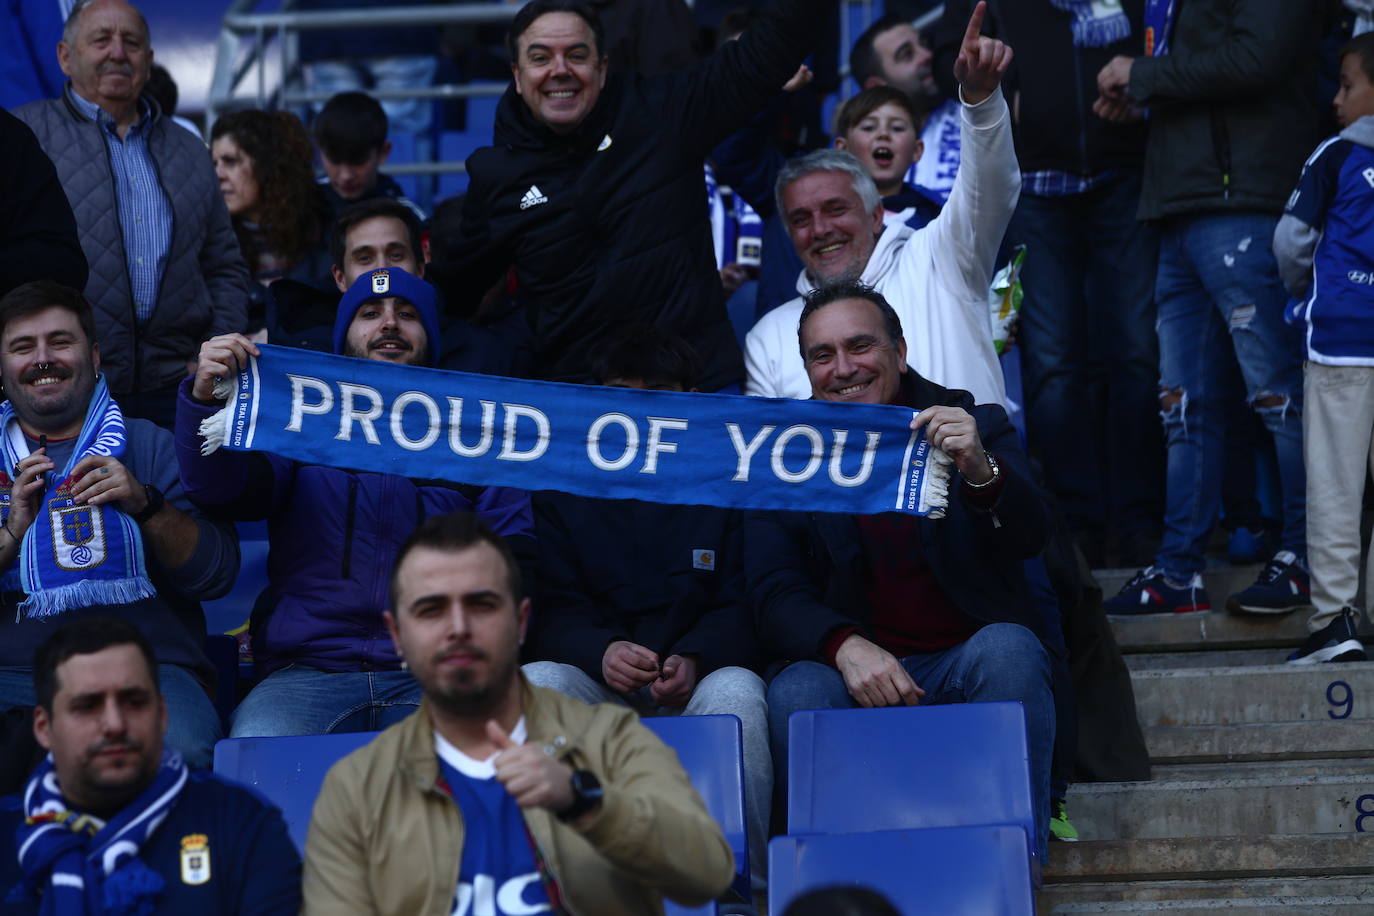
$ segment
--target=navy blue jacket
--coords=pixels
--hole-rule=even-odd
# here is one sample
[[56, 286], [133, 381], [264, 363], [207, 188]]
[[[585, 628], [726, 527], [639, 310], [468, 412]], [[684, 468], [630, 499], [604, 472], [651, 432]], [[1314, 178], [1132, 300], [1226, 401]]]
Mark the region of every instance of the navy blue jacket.
[[[235, 913], [244, 916], [294, 916], [300, 908], [301, 859], [288, 834], [280, 812], [248, 790], [211, 773], [192, 771], [181, 797], [140, 853], [143, 863], [163, 877], [166, 886], [154, 913], [158, 916], [228, 916]], [[6, 903], [4, 898], [23, 880], [17, 857], [16, 832], [24, 819], [19, 796], [0, 798], [0, 916], [23, 916], [40, 912], [38, 902]], [[187, 884], [182, 877], [182, 839], [203, 834], [208, 849], [210, 878], [203, 884]]]
[[1319, 146], [1307, 162], [1275, 233], [1273, 245], [1280, 271], [1289, 290], [1298, 298], [1297, 315], [1306, 320], [1306, 359], [1326, 365], [1374, 366], [1374, 261], [1369, 254], [1374, 250], [1374, 116], [1365, 116]]
[[[1025, 625], [1044, 640], [1049, 637], [1023, 573], [1023, 561], [1044, 549], [1050, 526], [1046, 505], [1032, 477], [1017, 434], [1000, 405], [976, 405], [967, 391], [946, 389], [909, 370], [903, 377], [903, 392], [915, 409], [939, 404], [964, 408], [975, 418], [984, 447], [996, 457], [1006, 482], [992, 510], [978, 509], [965, 500], [956, 474], [944, 519], [921, 518], [918, 523], [922, 551], [941, 587], [959, 610], [981, 623], [1008, 622]], [[862, 541], [855, 516], [823, 513], [756, 512], [748, 514], [745, 528], [746, 572], [760, 640], [774, 659], [823, 661], [823, 645], [829, 633], [842, 626], [857, 626], [862, 634], [872, 639]]]
[[611, 642], [624, 639], [649, 648], [663, 657], [696, 654], [698, 678], [726, 665], [755, 666], [758, 646], [745, 597], [740, 512], [714, 507], [664, 505], [631, 500], [602, 500], [549, 492], [534, 496], [536, 532], [541, 554], [539, 598], [533, 612], [529, 659], [570, 663], [600, 681], [604, 651]]

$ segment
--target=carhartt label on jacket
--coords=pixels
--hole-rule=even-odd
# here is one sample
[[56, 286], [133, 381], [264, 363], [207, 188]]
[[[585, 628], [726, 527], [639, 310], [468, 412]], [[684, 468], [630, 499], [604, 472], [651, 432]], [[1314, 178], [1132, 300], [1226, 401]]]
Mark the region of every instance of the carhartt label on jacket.
[[715, 568], [715, 551], [708, 549], [695, 549], [693, 552], [693, 568], [699, 570], [713, 571]]
[[524, 210], [537, 205], [542, 204], [547, 202], [548, 198], [542, 194], [536, 185], [532, 185], [522, 198], [520, 205], [520, 209]]

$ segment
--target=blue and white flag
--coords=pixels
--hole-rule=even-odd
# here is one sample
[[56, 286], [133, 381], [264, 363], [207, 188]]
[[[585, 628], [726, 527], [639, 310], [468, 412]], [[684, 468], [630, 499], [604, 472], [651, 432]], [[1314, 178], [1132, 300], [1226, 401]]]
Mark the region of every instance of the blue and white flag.
[[266, 345], [237, 378], [224, 381], [215, 394], [229, 398], [225, 408], [202, 423], [206, 454], [217, 448], [266, 451], [299, 461], [420, 478], [676, 504], [860, 514], [898, 511], [940, 518], [947, 503], [951, 460], [910, 427], [913, 411], [899, 407], [581, 386], [434, 370]]

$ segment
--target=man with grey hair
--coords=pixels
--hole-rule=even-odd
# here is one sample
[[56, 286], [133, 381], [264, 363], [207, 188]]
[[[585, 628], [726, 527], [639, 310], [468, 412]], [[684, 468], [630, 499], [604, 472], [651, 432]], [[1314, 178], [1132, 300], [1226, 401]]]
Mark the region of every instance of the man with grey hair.
[[127, 415], [142, 416], [169, 428], [173, 422], [176, 386], [193, 366], [202, 339], [244, 329], [248, 275], [210, 161], [199, 139], [164, 117], [156, 102], [143, 94], [153, 59], [148, 25], [140, 11], [122, 0], [81, 0], [73, 7], [57, 49], [58, 62], [70, 80], [61, 97], [30, 103], [14, 112], [32, 128], [54, 165], [75, 213], [80, 241], [91, 269], [85, 292], [92, 303], [109, 386]]
[[997, 250], [1020, 193], [1020, 175], [1013, 148], [1010, 115], [999, 85], [1013, 54], [1009, 45], [980, 35], [984, 5], [980, 3], [970, 20], [954, 70], [960, 85], [963, 161], [950, 197], [939, 216], [920, 230], [896, 222], [885, 227], [882, 200], [870, 176], [852, 154], [822, 149], [788, 163], [777, 177], [777, 206], [805, 268], [798, 280], [799, 297], [766, 314], [749, 333], [746, 343], [747, 394], [806, 399], [812, 388], [795, 342], [803, 295], [818, 287], [857, 279], [883, 293], [896, 309], [906, 333], [908, 363], [922, 375], [948, 388], [969, 390], [979, 403], [1008, 404], [993, 341], [987, 298]]

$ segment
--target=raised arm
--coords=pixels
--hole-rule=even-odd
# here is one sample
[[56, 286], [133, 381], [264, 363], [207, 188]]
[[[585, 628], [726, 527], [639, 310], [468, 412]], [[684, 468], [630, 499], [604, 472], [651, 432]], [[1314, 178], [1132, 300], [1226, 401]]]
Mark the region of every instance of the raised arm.
[[946, 269], [937, 272], [954, 295], [984, 298], [994, 270], [996, 254], [1019, 197], [1021, 177], [1014, 149], [1009, 110], [999, 86], [1014, 53], [1003, 42], [980, 35], [986, 3], [979, 2], [970, 17], [953, 70], [961, 93], [961, 159], [951, 196], [938, 217], [922, 230], [924, 244], [908, 245], [905, 254], [912, 259], [927, 257]]

